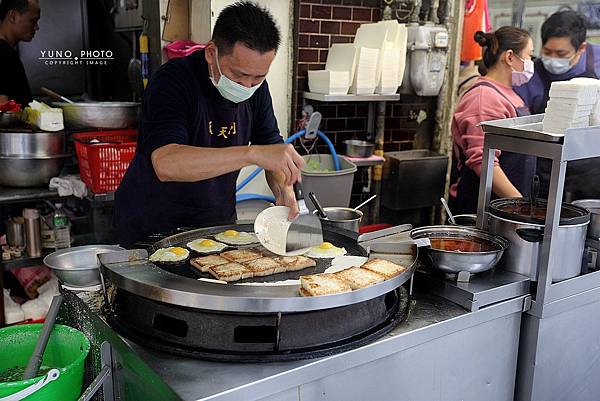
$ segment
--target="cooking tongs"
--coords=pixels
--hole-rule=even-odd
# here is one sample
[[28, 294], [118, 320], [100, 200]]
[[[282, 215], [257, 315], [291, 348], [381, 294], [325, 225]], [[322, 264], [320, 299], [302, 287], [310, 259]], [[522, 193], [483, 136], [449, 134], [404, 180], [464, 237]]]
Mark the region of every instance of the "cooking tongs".
[[362, 234], [357, 238], [357, 242], [370, 253], [403, 254], [407, 253], [406, 245], [415, 245], [418, 247], [429, 246], [430, 242], [428, 238], [414, 240], [410, 238], [409, 233], [413, 228], [411, 224], [404, 224], [368, 233]]

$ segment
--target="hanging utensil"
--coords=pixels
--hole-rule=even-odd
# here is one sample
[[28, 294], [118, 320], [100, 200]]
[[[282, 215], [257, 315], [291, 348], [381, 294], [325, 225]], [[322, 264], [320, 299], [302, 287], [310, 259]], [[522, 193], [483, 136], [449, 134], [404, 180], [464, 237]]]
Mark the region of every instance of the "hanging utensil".
[[315, 207], [317, 211], [317, 215], [322, 218], [324, 219], [328, 218], [326, 213], [313, 192], [309, 192], [308, 196], [311, 201]]
[[60, 306], [63, 300], [63, 296], [61, 295], [54, 296], [40, 333], [37, 343], [25, 369], [23, 376], [24, 380], [30, 379], [36, 377], [42, 362], [42, 358], [50, 336], [52, 332]]
[[43, 87], [40, 87], [41, 91], [47, 95], [55, 99], [64, 101], [65, 102], [72, 104], [76, 103], [75, 102], [47, 88]]
[[534, 175], [531, 186], [531, 191], [529, 199], [530, 203], [530, 217], [534, 216], [534, 211], [536, 206], [540, 188], [540, 180], [538, 175]]
[[375, 194], [354, 208], [352, 209], [356, 211], [358, 210], [370, 202], [378, 196]]
[[451, 223], [451, 224], [456, 225], [457, 225], [453, 215], [451, 212], [449, 207], [445, 199], [442, 197], [440, 200], [446, 212]]

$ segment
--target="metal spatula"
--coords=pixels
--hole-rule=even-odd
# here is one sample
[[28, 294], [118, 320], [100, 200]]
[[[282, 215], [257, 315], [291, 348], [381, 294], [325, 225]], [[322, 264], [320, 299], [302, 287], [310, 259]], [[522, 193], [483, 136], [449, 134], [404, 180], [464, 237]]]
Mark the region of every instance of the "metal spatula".
[[310, 214], [301, 214], [292, 222], [287, 231], [286, 246], [286, 253], [294, 252], [315, 246], [323, 243], [323, 234], [321, 222], [317, 216]]

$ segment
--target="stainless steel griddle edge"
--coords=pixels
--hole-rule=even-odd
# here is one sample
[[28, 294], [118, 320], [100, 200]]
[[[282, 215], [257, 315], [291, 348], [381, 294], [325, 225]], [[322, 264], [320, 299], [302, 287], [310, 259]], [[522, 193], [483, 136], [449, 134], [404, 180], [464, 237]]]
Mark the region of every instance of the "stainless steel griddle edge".
[[[146, 260], [138, 260], [129, 262], [101, 264], [101, 272], [118, 288], [157, 301], [186, 307], [227, 312], [267, 313], [280, 312], [300, 312], [327, 309], [355, 304], [378, 297], [396, 289], [410, 279], [416, 268], [415, 262], [405, 271], [394, 278], [366, 288], [338, 294], [312, 297], [300, 297], [298, 285], [274, 286], [254, 286], [211, 283], [177, 275], [166, 271]], [[168, 246], [190, 236], [197, 237], [213, 230], [240, 229], [240, 225], [232, 225], [195, 230], [166, 238], [155, 244], [152, 248]], [[409, 247], [412, 251], [414, 262], [417, 257], [417, 249], [414, 245]], [[336, 234], [346, 234], [342, 230]]]

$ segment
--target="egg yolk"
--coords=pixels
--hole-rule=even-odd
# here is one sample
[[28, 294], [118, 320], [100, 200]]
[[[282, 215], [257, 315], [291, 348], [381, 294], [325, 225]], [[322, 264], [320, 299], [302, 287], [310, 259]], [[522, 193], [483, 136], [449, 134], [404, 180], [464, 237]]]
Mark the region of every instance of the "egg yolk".
[[215, 245], [215, 241], [208, 239], [204, 239], [206, 240], [201, 241], [199, 245], [202, 246], [208, 247], [209, 246], [213, 246]]
[[184, 249], [180, 247], [172, 247], [170, 251], [178, 256], [182, 256], [185, 255], [186, 252], [185, 249]]
[[236, 236], [240, 233], [235, 230], [226, 230], [224, 233], [225, 236], [232, 237]]
[[329, 242], [325, 242], [323, 243], [318, 247], [321, 249], [330, 249], [334, 248], [333, 244], [332, 244]]

